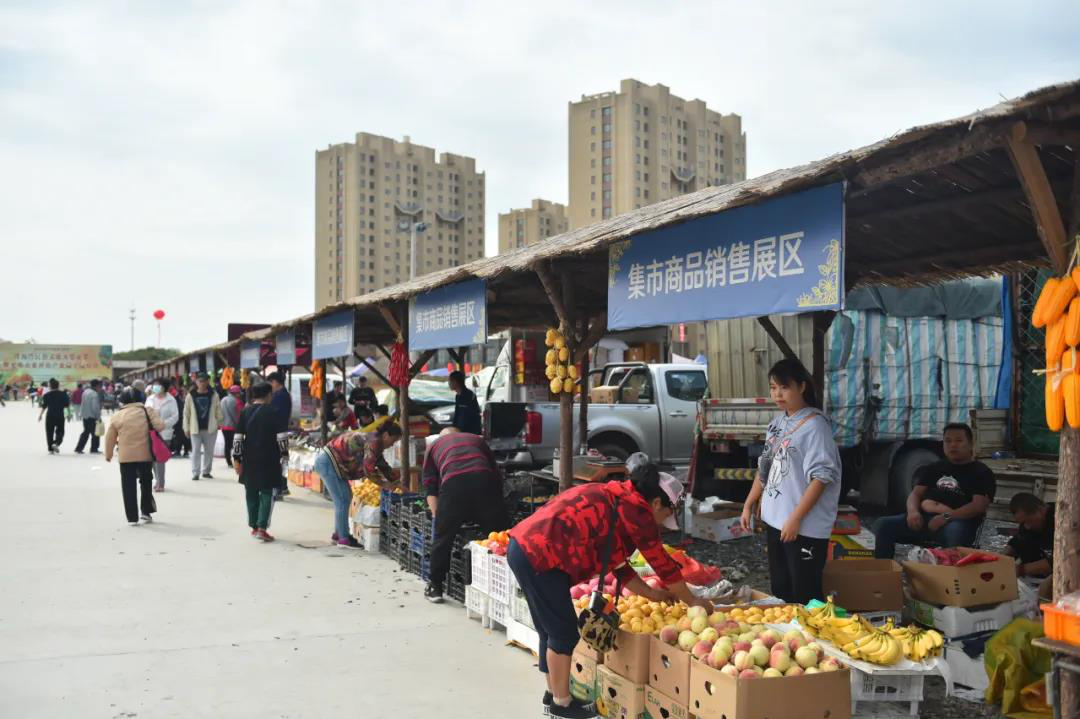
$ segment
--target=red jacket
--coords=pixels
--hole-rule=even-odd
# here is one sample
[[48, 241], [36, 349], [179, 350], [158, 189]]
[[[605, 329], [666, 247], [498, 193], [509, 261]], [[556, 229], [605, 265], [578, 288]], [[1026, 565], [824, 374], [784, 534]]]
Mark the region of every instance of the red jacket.
[[637, 575], [625, 561], [636, 549], [640, 551], [660, 579], [666, 584], [682, 581], [681, 569], [665, 550], [650, 506], [633, 487], [630, 481], [580, 485], [560, 494], [532, 515], [518, 523], [510, 532], [536, 571], [561, 570], [568, 574], [573, 585], [600, 574], [603, 555], [611, 523], [613, 501], [618, 498], [617, 522], [609, 567], [624, 584]]

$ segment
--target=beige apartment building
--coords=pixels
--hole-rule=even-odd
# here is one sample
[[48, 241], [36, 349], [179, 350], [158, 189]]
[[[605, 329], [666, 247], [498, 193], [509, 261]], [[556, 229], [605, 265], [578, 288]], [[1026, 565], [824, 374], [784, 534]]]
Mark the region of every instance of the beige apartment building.
[[[582, 96], [580, 101], [569, 103], [569, 227], [575, 229], [678, 195], [746, 179], [746, 137], [738, 114], [722, 114], [708, 108], [703, 100], [686, 100], [674, 95], [663, 84], [649, 85], [630, 78], [621, 81], [619, 91]], [[683, 331], [673, 327], [673, 345], [692, 357], [705, 350], [704, 325], [691, 323]]]
[[419, 222], [427, 227], [417, 234], [417, 275], [462, 264], [484, 257], [484, 225], [485, 173], [477, 171], [474, 158], [448, 153], [435, 154], [435, 149], [412, 143], [408, 135], [401, 141], [367, 133], [358, 133], [353, 143], [337, 144], [316, 152], [315, 271], [315, 309], [410, 279], [410, 234]]
[[534, 199], [529, 208], [512, 209], [506, 213], [500, 213], [498, 217], [498, 252], [502, 253], [514, 248], [530, 245], [567, 231], [568, 225], [567, 209], [565, 205], [541, 199]]

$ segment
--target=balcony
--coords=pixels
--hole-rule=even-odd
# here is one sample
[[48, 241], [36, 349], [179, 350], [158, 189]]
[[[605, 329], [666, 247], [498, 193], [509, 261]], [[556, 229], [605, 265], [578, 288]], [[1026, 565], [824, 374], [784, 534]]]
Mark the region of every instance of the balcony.
[[410, 216], [414, 216], [422, 212], [422, 206], [420, 203], [395, 201], [395, 209], [400, 213]]
[[464, 219], [464, 214], [458, 211], [445, 211], [438, 208], [435, 212], [437, 218], [442, 221], [447, 223], [456, 224]]
[[678, 167], [672, 166], [671, 170], [673, 177], [681, 182], [686, 183], [693, 181], [696, 175], [693, 168], [685, 167]]

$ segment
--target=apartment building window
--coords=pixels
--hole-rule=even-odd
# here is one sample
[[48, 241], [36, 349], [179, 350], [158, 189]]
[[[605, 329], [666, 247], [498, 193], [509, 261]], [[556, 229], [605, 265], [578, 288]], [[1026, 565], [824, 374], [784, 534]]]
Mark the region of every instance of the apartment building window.
[[604, 134], [610, 134], [612, 125], [606, 122], [603, 126], [603, 130]]
[[606, 150], [610, 150], [612, 147], [612, 141], [610, 140], [604, 140], [602, 143], [602, 148]]
[[595, 108], [591, 108], [593, 109], [590, 109], [590, 118], [595, 118]]
[[644, 181], [647, 182], [649, 181], [649, 174], [650, 173], [646, 172], [644, 174]]
[[641, 108], [640, 104], [636, 103], [635, 102], [634, 108], [635, 106], [635, 114], [640, 114], [641, 110]]
[[635, 164], [641, 164], [641, 155], [639, 154], [635, 154]]
[[640, 187], [636, 187], [635, 190], [635, 195], [636, 197], [640, 197], [641, 195], [641, 189]]
[[612, 208], [610, 207], [604, 207], [603, 210], [603, 217], [606, 218], [610, 218], [612, 215]]
[[610, 201], [611, 197], [611, 191], [606, 189], [603, 193], [603, 199], [606, 201]]
[[596, 209], [594, 208], [593, 207], [590, 211], [590, 215], [595, 218], [596, 216]]
[[635, 136], [635, 147], [641, 147], [641, 139], [639, 136]]
[[611, 161], [612, 159], [610, 155], [603, 157], [603, 165], [606, 167], [610, 167], [612, 163]]
[[595, 135], [596, 133], [596, 127], [594, 124], [590, 129], [590, 133], [591, 135]]
[[610, 173], [604, 173], [602, 179], [603, 183], [608, 184], [611, 182], [611, 177], [612, 177]]
[[595, 168], [596, 166], [596, 162], [595, 158], [591, 158], [593, 159], [590, 159], [590, 166], [591, 168]]
[[650, 115], [649, 114], [649, 108], [646, 106], [644, 106], [643, 109], [643, 114], [646, 116]]
[[594, 185], [595, 185], [596, 181], [596, 177], [597, 176], [593, 175], [591, 177], [591, 184]]
[[602, 116], [606, 118], [610, 117], [612, 113], [612, 108], [610, 106], [602, 108]]
[[635, 178], [638, 182], [642, 179], [642, 175], [640, 170], [636, 170], [635, 173]]

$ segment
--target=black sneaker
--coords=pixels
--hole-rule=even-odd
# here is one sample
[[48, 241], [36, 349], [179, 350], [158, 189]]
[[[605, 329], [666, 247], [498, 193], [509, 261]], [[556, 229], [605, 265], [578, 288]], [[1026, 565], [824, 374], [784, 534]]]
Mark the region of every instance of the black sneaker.
[[201, 477], [208, 479], [212, 479], [213, 478], [210, 472], [204, 472]]
[[559, 705], [553, 702], [550, 706], [550, 716], [567, 719], [595, 719], [598, 715], [596, 708], [595, 703], [585, 703], [575, 698], [571, 698], [570, 704], [565, 707]]
[[551, 705], [553, 702], [553, 694], [549, 691], [545, 691], [542, 700], [542, 710], [544, 716], [550, 716], [550, 711]]
[[191, 477], [192, 481], [199, 481], [200, 479], [199, 475], [197, 474], [196, 474]]
[[425, 588], [424, 596], [429, 602], [437, 604], [444, 602], [443, 593], [442, 585], [431, 582], [429, 582]]

